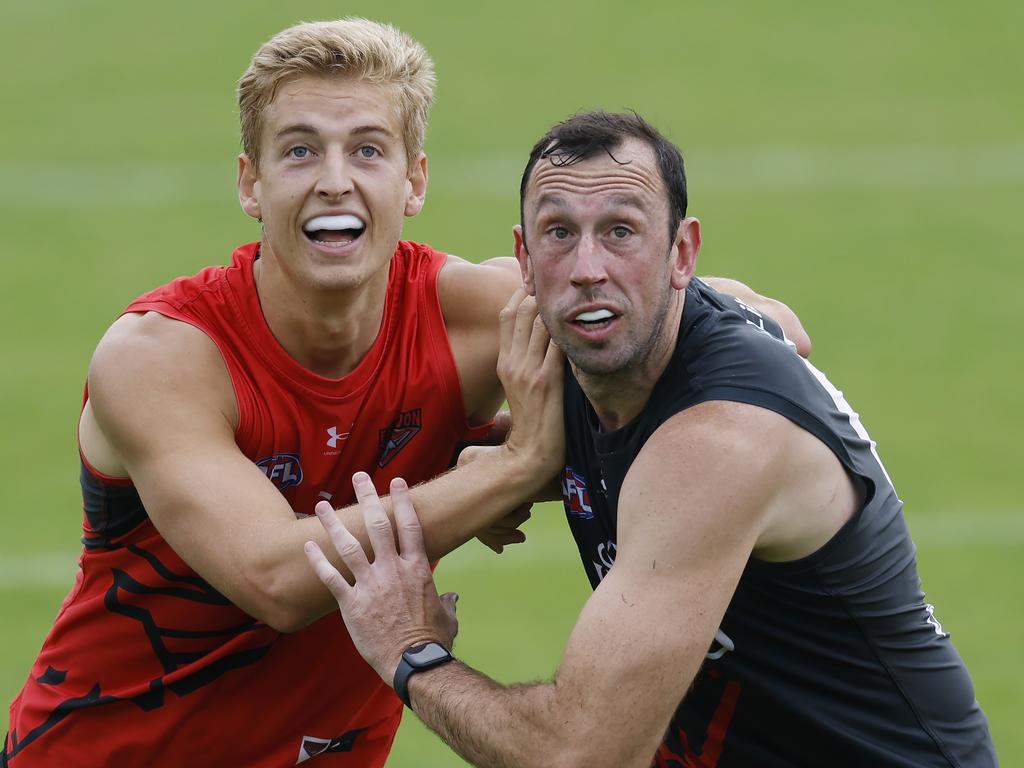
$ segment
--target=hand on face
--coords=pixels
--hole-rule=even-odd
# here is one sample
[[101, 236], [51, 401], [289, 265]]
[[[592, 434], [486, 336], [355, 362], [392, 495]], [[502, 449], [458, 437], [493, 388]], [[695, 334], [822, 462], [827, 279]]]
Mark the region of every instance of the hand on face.
[[399, 478], [392, 481], [390, 490], [398, 540], [397, 550], [391, 523], [368, 475], [360, 471], [353, 476], [353, 485], [373, 551], [373, 562], [369, 561], [359, 542], [344, 525], [328, 502], [316, 504], [316, 512], [338, 553], [355, 578], [351, 586], [330, 563], [315, 542], [306, 542], [305, 549], [307, 558], [321, 580], [337, 600], [343, 619], [357, 650], [386, 683], [391, 684], [403, 652], [413, 645], [433, 640], [450, 649], [458, 629], [455, 608], [456, 594], [448, 593], [439, 597], [425, 552], [421, 527], [404, 480]]
[[535, 299], [520, 288], [513, 295], [500, 314], [501, 335], [497, 369], [510, 408], [512, 427], [503, 449], [525, 458], [534, 471], [524, 480], [537, 486], [531, 493], [538, 493], [556, 473], [560, 472], [564, 463], [565, 443], [563, 417], [563, 393], [564, 357], [549, 335], [538, 313]]

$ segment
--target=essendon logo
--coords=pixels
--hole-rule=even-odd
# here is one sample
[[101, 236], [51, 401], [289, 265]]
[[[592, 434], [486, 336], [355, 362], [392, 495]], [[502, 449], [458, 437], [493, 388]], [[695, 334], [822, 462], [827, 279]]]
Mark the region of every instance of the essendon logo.
[[303, 736], [296, 765], [320, 754], [328, 753], [349, 752], [353, 749], [355, 739], [367, 729], [363, 728], [349, 731], [338, 737], [331, 739], [309, 736]]
[[564, 504], [567, 512], [571, 516], [583, 519], [593, 519], [594, 515], [591, 505], [585, 478], [570, 467], [567, 466], [564, 471], [562, 481], [562, 492]]
[[291, 486], [301, 484], [303, 476], [298, 454], [288, 453], [284, 454], [277, 454], [257, 460], [256, 464], [277, 487], [281, 491]]
[[385, 467], [412, 439], [422, 428], [421, 408], [409, 411], [400, 413], [396, 420], [389, 426], [379, 431], [380, 456], [378, 460], [378, 467]]

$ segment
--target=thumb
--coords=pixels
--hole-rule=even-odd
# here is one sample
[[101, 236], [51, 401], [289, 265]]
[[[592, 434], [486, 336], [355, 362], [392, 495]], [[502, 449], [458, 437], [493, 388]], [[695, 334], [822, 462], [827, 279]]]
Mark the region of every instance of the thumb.
[[447, 592], [440, 596], [440, 599], [445, 612], [451, 616], [455, 616], [457, 608], [456, 604], [459, 598], [458, 594], [454, 592]]

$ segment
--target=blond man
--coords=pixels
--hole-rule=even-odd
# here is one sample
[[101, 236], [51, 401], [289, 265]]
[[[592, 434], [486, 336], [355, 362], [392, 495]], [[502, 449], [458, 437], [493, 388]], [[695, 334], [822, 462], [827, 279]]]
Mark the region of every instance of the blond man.
[[[130, 304], [102, 339], [92, 360], [79, 427], [85, 519], [80, 573], [12, 711], [3, 760], [11, 765], [290, 765], [316, 756], [320, 765], [383, 766], [401, 715], [402, 704], [355, 651], [331, 599], [303, 557], [303, 541], [329, 542], [311, 512], [321, 499], [342, 507], [355, 501], [349, 478], [365, 471], [379, 493], [400, 475], [417, 484], [445, 472], [461, 444], [483, 438], [502, 399], [509, 398], [516, 426], [502, 447], [413, 490], [431, 559], [447, 553], [535, 496], [560, 467], [561, 361], [545, 341], [528, 348], [511, 345], [512, 317], [507, 313], [504, 388], [495, 373], [501, 332], [496, 318], [521, 280], [511, 258], [476, 265], [400, 238], [404, 218], [419, 213], [428, 187], [424, 135], [435, 81], [431, 61], [420, 45], [391, 26], [352, 19], [287, 28], [258, 50], [238, 87], [244, 152], [239, 158], [238, 191], [243, 210], [262, 224], [259, 241], [236, 249], [228, 266], [212, 267], [149, 292]], [[370, 545], [356, 508], [340, 512], [365, 547]]]

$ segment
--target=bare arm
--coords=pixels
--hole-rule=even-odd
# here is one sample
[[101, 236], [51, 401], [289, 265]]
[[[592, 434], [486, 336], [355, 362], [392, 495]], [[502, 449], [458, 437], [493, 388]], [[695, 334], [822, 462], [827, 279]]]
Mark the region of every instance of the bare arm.
[[[561, 666], [553, 682], [503, 687], [458, 661], [412, 676], [409, 690], [416, 713], [468, 761], [481, 766], [649, 765], [672, 714], [691, 683], [711, 643], [746, 562], [762, 534], [781, 513], [780, 451], [757, 451], [748, 438], [752, 428], [772, 444], [785, 445], [796, 428], [775, 414], [735, 403], [707, 403], [675, 416], [653, 435], [633, 465], [620, 494], [617, 562], [585, 605], [570, 638]], [[313, 550], [311, 561], [334, 591], [357, 648], [389, 683], [404, 647], [389, 638], [400, 637], [402, 642], [451, 641], [444, 627], [422, 612], [415, 620], [381, 618], [397, 614], [381, 606], [404, 585], [414, 594], [422, 594], [405, 561], [415, 559], [403, 545], [400, 568], [389, 573], [386, 564], [358, 568], [356, 588], [339, 585]], [[361, 553], [337, 528], [334, 540], [350, 559]], [[416, 514], [402, 510], [398, 524], [413, 528]], [[374, 621], [365, 621], [364, 612], [369, 604], [377, 604]], [[672, 456], [673, 472], [664, 471], [668, 456]], [[367, 509], [367, 521], [382, 513]]]
[[[335, 604], [300, 554], [306, 540], [328, 541], [315, 519], [296, 520], [293, 511], [259, 469], [240, 452], [234, 441], [235, 406], [227, 371], [214, 344], [197, 329], [155, 314], [122, 318], [99, 346], [90, 371], [90, 404], [82, 423], [83, 450], [98, 442], [134, 481], [154, 525], [191, 567], [246, 612], [283, 631], [295, 630], [329, 611]], [[555, 472], [561, 459], [561, 359], [543, 338], [516, 333], [514, 313], [503, 321], [509, 346], [526, 359], [505, 358], [503, 368], [519, 427], [505, 444], [487, 450], [469, 469], [456, 470], [412, 491], [423, 512], [428, 554], [436, 559], [475, 535], [478, 530], [534, 494], [542, 479]], [[355, 507], [341, 512], [365, 545], [370, 545]], [[532, 330], [532, 316], [518, 325]]]
[[499, 326], [495, 321], [499, 311], [522, 284], [516, 261], [510, 257], [492, 259], [481, 264], [475, 264], [450, 255], [438, 279], [438, 290], [450, 345], [460, 377], [466, 414], [472, 424], [484, 423], [492, 418], [504, 400], [504, 393], [494, 374], [499, 346]]

